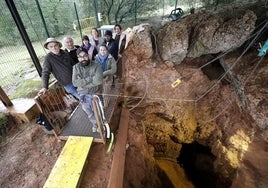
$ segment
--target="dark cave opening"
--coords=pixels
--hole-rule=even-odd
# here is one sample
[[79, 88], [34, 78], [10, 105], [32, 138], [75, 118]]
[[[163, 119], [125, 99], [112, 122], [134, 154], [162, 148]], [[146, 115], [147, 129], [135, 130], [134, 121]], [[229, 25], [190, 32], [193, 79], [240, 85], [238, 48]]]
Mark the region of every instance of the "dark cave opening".
[[190, 144], [183, 144], [180, 153], [179, 158], [178, 156], [177, 161], [184, 170], [189, 180], [193, 183], [196, 188], [217, 188], [230, 187], [230, 184], [225, 181], [224, 183], [214, 171], [213, 163], [215, 159], [215, 156], [211, 153], [210, 148], [204, 146], [196, 142], [194, 142]]
[[[220, 61], [218, 59], [214, 61], [201, 69], [204, 74], [208, 76], [207, 77], [211, 80], [217, 80], [219, 79], [224, 75], [225, 71], [221, 64], [220, 65]], [[229, 82], [226, 74], [221, 81], [224, 84], [229, 84]]]

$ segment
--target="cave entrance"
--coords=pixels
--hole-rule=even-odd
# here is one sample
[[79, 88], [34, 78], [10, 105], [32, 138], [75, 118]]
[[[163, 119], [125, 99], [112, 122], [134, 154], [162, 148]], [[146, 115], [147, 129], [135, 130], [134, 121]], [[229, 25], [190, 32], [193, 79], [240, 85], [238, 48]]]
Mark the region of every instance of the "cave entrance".
[[[218, 59], [214, 61], [201, 69], [204, 74], [208, 76], [207, 77], [211, 80], [217, 80], [221, 78], [225, 73], [225, 71], [221, 64], [219, 60]], [[229, 81], [226, 75], [222, 80], [221, 79], [222, 84], [229, 84]]]
[[177, 161], [184, 170], [186, 174], [190, 181], [194, 184], [196, 188], [201, 188], [205, 187], [207, 188], [211, 188], [222, 187], [220, 186], [219, 185], [219, 179], [217, 175], [214, 171], [213, 163], [215, 159], [215, 156], [211, 153], [210, 148], [204, 146], [196, 142], [194, 142], [190, 144], [182, 144], [182, 149], [181, 149], [179, 157], [178, 156]]

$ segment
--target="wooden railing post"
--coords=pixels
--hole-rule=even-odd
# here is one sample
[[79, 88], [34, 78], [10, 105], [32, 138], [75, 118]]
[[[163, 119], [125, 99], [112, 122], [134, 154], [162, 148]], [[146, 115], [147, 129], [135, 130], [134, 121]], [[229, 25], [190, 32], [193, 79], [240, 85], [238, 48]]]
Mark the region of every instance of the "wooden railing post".
[[0, 99], [4, 105], [4, 106], [8, 107], [13, 106], [13, 104], [2, 88], [0, 85]]

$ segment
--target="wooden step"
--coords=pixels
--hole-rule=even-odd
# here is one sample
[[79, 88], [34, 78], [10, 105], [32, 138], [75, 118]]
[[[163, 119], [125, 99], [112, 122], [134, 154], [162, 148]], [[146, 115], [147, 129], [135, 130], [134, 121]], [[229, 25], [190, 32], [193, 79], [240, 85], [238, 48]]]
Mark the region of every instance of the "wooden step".
[[45, 183], [44, 188], [74, 188], [79, 187], [80, 182], [83, 171], [84, 166], [85, 166], [88, 155], [91, 145], [93, 141], [93, 137], [73, 136], [69, 136], [67, 141], [62, 150], [49, 176]]

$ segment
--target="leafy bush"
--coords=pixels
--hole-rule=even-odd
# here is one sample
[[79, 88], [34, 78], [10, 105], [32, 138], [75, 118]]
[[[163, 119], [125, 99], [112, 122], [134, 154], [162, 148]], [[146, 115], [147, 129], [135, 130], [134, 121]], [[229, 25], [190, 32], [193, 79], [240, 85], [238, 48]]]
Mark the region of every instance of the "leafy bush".
[[6, 126], [8, 122], [8, 116], [3, 113], [0, 112], [0, 128]]

